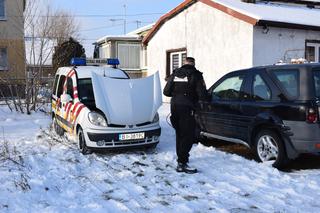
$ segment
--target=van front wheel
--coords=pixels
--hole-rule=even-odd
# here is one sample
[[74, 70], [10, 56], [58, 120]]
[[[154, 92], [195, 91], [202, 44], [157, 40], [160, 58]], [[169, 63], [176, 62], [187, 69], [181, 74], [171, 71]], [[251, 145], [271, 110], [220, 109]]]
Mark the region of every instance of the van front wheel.
[[78, 147], [80, 152], [84, 155], [90, 154], [93, 152], [87, 147], [84, 135], [84, 133], [81, 127], [80, 127], [78, 131], [77, 137], [78, 139]]

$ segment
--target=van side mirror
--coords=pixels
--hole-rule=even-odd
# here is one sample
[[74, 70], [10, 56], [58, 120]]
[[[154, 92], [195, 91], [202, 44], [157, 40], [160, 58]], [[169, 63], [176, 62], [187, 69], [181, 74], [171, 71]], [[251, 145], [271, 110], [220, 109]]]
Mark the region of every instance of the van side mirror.
[[68, 94], [62, 94], [61, 97], [61, 102], [64, 103], [68, 103], [73, 101], [72, 97]]

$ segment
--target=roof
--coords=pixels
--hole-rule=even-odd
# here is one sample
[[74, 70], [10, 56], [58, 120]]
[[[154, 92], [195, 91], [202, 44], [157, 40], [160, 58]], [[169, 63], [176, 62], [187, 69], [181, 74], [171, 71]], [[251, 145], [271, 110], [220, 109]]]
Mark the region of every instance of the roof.
[[[116, 78], [128, 78], [126, 74], [122, 70], [106, 66], [79, 66], [74, 69], [77, 71], [77, 75], [79, 79], [87, 78], [91, 78], [92, 76], [92, 72], [93, 72], [99, 75]], [[67, 73], [71, 70], [75, 68], [73, 67], [61, 67], [63, 68], [59, 68], [58, 73], [62, 74], [62, 73], [66, 74]]]
[[119, 41], [140, 41], [142, 40], [139, 35], [108, 35], [106, 36], [105, 36], [97, 40], [94, 44], [100, 44], [110, 41], [114, 40]]
[[141, 41], [142, 39], [140, 35], [142, 33], [149, 30], [153, 27], [155, 23], [153, 23], [148, 25], [147, 25], [130, 32], [128, 34], [124, 35], [108, 35], [98, 39], [95, 43], [96, 44], [101, 44], [112, 40], [129, 41]]
[[183, 11], [190, 6], [197, 2], [200, 2], [229, 15], [253, 25], [270, 26], [299, 29], [307, 29], [320, 31], [320, 9], [308, 8], [304, 6], [288, 5], [266, 2], [255, 3], [257, 4], [243, 2], [240, 0], [186, 0], [169, 12], [160, 18], [153, 28], [144, 39], [142, 43], [147, 44], [149, 41], [161, 27], [164, 23]]
[[152, 29], [155, 24], [156, 23], [152, 23], [152, 24], [147, 25], [139, 28], [135, 30], [128, 33], [127, 35], [139, 35], [144, 32], [149, 30]]

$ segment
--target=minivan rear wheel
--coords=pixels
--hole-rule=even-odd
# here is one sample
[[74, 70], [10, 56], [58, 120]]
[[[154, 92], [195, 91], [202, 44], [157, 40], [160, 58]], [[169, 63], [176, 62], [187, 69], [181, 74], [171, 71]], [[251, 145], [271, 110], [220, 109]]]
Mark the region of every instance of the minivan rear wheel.
[[62, 136], [64, 135], [64, 130], [57, 122], [57, 120], [55, 116], [53, 119], [53, 127], [57, 135]]
[[256, 135], [255, 140], [255, 152], [257, 160], [261, 162], [268, 162], [272, 163], [272, 166], [276, 168], [281, 168], [287, 164], [288, 160], [282, 140], [278, 135], [277, 133], [271, 130], [262, 130]]

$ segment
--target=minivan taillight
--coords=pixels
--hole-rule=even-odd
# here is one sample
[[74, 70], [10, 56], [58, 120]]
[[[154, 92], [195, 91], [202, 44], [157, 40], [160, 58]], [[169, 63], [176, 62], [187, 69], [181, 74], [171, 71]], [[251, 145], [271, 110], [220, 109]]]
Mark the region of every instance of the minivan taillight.
[[312, 123], [316, 123], [318, 120], [318, 116], [316, 110], [313, 108], [309, 108], [307, 111], [307, 113], [306, 118], [307, 122]]

